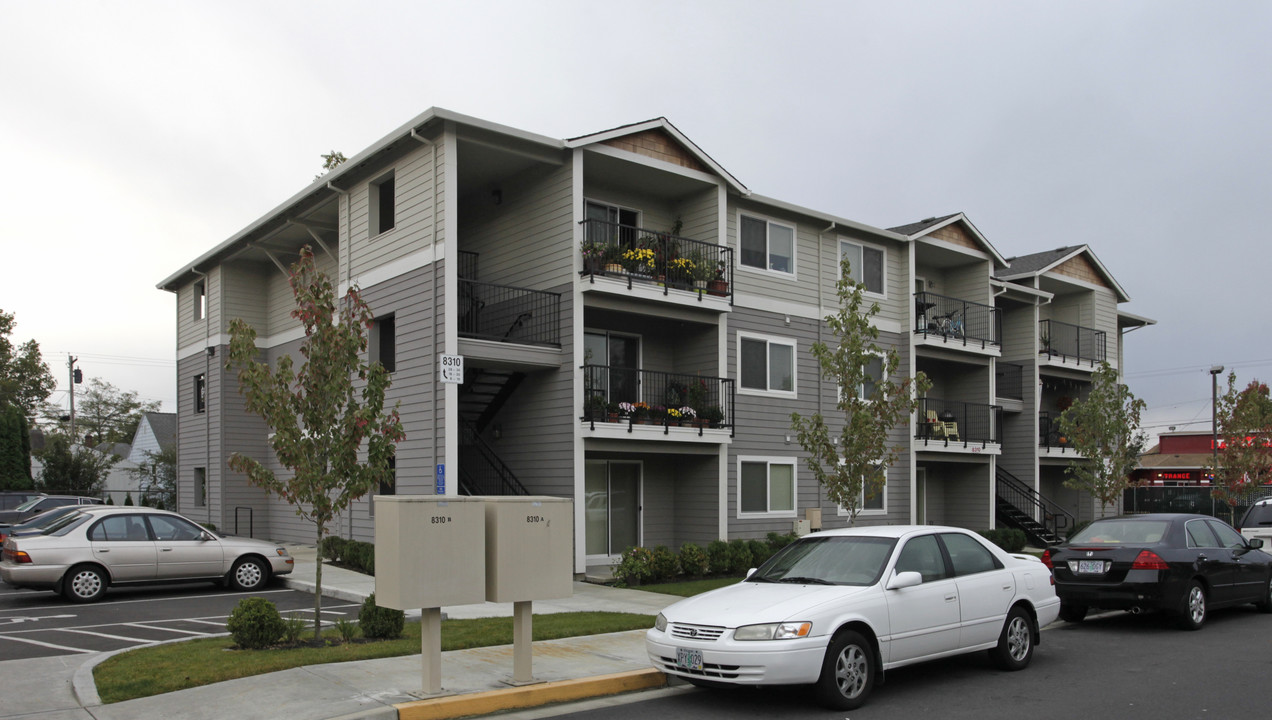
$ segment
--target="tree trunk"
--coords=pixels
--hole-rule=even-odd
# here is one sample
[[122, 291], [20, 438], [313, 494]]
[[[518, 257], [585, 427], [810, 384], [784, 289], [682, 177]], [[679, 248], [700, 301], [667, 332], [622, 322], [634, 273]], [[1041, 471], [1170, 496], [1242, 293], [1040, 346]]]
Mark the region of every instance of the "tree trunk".
[[315, 588], [314, 593], [314, 636], [313, 641], [316, 646], [321, 642], [321, 608], [322, 586], [322, 562], [321, 543], [323, 534], [323, 530], [322, 526], [318, 526], [317, 540]]

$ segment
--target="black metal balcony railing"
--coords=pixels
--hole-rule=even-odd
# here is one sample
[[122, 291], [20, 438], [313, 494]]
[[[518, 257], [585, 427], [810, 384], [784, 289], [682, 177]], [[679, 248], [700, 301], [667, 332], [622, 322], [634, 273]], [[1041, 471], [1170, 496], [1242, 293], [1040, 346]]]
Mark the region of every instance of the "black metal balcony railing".
[[1002, 421], [1002, 408], [996, 405], [980, 404], [934, 398], [920, 398], [919, 404], [915, 438], [924, 441], [925, 445], [934, 442], [949, 444], [954, 443], [966, 446], [974, 444], [984, 445], [1001, 442], [999, 433]]
[[458, 290], [459, 336], [464, 337], [514, 343], [560, 347], [560, 294], [551, 292], [478, 282], [460, 278]]
[[478, 280], [478, 264], [479, 254], [472, 251], [462, 251], [458, 252], [457, 276], [459, 279]]
[[996, 397], [1017, 400], [1023, 400], [1023, 366], [1018, 364], [999, 361], [996, 365]]
[[732, 431], [734, 426], [735, 384], [733, 379], [595, 365], [583, 365], [584, 395], [581, 421], [591, 423], [593, 430], [597, 422], [618, 422], [626, 425], [629, 433], [635, 424], [650, 424], [662, 426], [666, 435], [671, 427], [696, 427], [700, 431], [710, 428], [728, 428]]
[[732, 298], [733, 264], [733, 248], [661, 232], [599, 220], [584, 220], [583, 258], [583, 272], [593, 279], [598, 275], [611, 275], [627, 279], [629, 289], [635, 281], [661, 283], [666, 295], [671, 288], [696, 292], [700, 300], [704, 294]]
[[1052, 320], [1040, 320], [1039, 325], [1039, 354], [1059, 358], [1063, 362], [1073, 361], [1080, 365], [1084, 361], [1093, 366], [1098, 363], [1104, 362], [1106, 358], [1106, 332], [1095, 329]]
[[1039, 446], [1047, 450], [1058, 449], [1062, 452], [1073, 452], [1071, 441], [1061, 432], [1060, 421], [1060, 412], [1042, 411], [1038, 413]]
[[957, 342], [962, 344], [977, 343], [983, 348], [989, 345], [1001, 346], [1001, 329], [998, 308], [983, 304], [928, 292], [915, 293], [915, 333], [928, 337], [935, 337], [947, 342]]

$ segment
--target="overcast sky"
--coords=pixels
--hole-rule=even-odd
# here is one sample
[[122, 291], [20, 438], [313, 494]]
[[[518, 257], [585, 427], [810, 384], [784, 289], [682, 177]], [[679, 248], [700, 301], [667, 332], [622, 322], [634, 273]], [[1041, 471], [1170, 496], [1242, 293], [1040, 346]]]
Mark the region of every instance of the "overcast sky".
[[527, 2], [77, 2], [0, 0], [0, 144], [8, 170], [0, 175], [0, 309], [17, 314], [16, 340], [36, 339], [61, 382], [56, 399], [66, 403], [66, 354], [76, 354], [84, 371], [175, 409], [174, 298], [154, 285], [307, 185], [332, 148], [351, 156], [428, 107], [437, 106], [552, 137], [570, 137], [663, 115], [753, 191], [883, 228], [962, 210], [1005, 257], [1087, 242], [1133, 299], [1121, 308], [1160, 321], [1127, 337], [1127, 380], [1147, 403], [1149, 429], [1209, 429], [1211, 364], [1236, 370], [1239, 383], [1272, 378], [1272, 343], [1266, 318], [1267, 241], [1256, 220], [1269, 195], [1272, 42], [1272, 3], [1150, 2]]

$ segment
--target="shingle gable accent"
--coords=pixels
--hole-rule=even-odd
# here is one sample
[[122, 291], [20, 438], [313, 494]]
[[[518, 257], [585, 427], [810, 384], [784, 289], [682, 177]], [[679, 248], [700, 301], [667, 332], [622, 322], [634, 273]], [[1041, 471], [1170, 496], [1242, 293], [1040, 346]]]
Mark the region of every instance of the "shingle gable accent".
[[1101, 287], [1110, 288], [1104, 277], [1085, 255], [1078, 255], [1057, 266], [1053, 271], [1057, 274], [1074, 278]]
[[661, 129], [651, 129], [602, 141], [602, 144], [670, 163], [701, 172], [710, 172], [707, 168], [685, 149], [670, 135]]
[[931, 233], [931, 237], [974, 250], [980, 251], [982, 249], [967, 232], [961, 223], [955, 223], [939, 229]]

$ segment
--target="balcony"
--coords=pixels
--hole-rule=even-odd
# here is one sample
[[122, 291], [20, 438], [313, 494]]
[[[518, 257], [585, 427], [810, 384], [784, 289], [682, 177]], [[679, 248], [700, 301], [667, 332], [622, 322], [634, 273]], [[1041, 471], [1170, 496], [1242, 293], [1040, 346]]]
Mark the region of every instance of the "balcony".
[[1043, 356], [1043, 360], [1053, 364], [1082, 366], [1084, 363], [1092, 368], [1106, 360], [1106, 332], [1095, 329], [1052, 320], [1040, 320], [1039, 325], [1039, 355]]
[[735, 384], [732, 379], [686, 374], [669, 373], [599, 365], [583, 365], [584, 399], [580, 421], [589, 425], [589, 429], [596, 430], [599, 424], [616, 424], [630, 434], [642, 426], [667, 436], [674, 429], [693, 429], [699, 437], [707, 430], [727, 430], [732, 438], [734, 424]]
[[1080, 457], [1073, 448], [1068, 438], [1061, 432], [1060, 423], [1060, 412], [1042, 411], [1038, 413], [1039, 447], [1045, 455]]
[[1000, 361], [996, 363], [996, 398], [1023, 401], [1023, 366], [1019, 364]]
[[639, 285], [658, 286], [665, 297], [673, 289], [696, 295], [699, 302], [712, 296], [726, 299], [732, 304], [733, 249], [725, 246], [631, 226], [593, 219], [584, 221], [584, 238], [581, 250], [583, 261], [583, 272], [594, 285], [598, 276], [621, 281], [631, 290]]
[[988, 305], [927, 292], [915, 293], [915, 332], [924, 344], [956, 344], [962, 346], [972, 346], [982, 350], [998, 350], [1001, 346], [1001, 322], [998, 309]]
[[978, 452], [1001, 444], [1000, 430], [1002, 423], [1002, 408], [999, 406], [933, 398], [920, 398], [915, 437], [922, 445], [919, 449], [938, 449], [948, 448]]
[[459, 310], [458, 333], [460, 337], [537, 346], [560, 347], [560, 294], [537, 290], [478, 282], [461, 278], [458, 282]]

